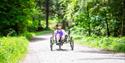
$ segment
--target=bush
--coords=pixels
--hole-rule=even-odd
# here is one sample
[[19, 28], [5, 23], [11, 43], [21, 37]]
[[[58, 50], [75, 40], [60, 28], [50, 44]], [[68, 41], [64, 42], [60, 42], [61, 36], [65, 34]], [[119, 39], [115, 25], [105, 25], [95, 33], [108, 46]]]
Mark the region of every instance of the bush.
[[[15, 30], [17, 34], [20, 34], [26, 31], [33, 31], [37, 29], [38, 25], [38, 20], [40, 20], [39, 15], [41, 14], [40, 11], [36, 5], [36, 1], [34, 0], [0, 0], [0, 9], [4, 9], [2, 10], [0, 10], [0, 31], [1, 29], [0, 34], [1, 34], [5, 36], [12, 31], [8, 30], [11, 29]], [[9, 12], [8, 10], [9, 8]]]
[[29, 40], [31, 40], [34, 35], [35, 34], [30, 32], [26, 32], [20, 35], [23, 36], [27, 38]]
[[105, 37], [86, 37], [88, 36], [84, 37], [83, 36], [82, 41], [78, 41], [80, 44], [85, 45], [92, 47], [100, 48], [106, 50], [110, 50], [118, 52], [125, 52], [125, 37], [117, 38], [119, 37], [107, 37], [109, 38]]
[[4, 38], [0, 38], [0, 63], [15, 63], [19, 62], [20, 59], [24, 56], [27, 51], [28, 41], [26, 38], [22, 37], [2, 37]]
[[114, 39], [114, 42], [112, 39], [112, 42], [111, 45], [112, 43], [111, 48], [115, 51], [125, 52], [125, 37], [121, 37], [123, 38], [118, 38]]

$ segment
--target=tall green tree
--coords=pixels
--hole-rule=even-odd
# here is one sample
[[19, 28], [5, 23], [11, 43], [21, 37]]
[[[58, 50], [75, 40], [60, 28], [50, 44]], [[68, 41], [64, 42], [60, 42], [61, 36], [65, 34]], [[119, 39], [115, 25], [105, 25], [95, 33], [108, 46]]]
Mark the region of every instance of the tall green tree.
[[15, 31], [15, 33], [19, 34], [24, 32], [29, 30], [27, 29], [30, 27], [32, 27], [32, 25], [34, 22], [32, 19], [35, 14], [37, 16], [39, 13], [38, 9], [34, 7], [36, 6], [35, 0], [0, 0], [0, 5], [1, 3], [0, 10], [0, 31], [1, 29], [0, 34], [5, 35], [7, 35], [9, 33], [13, 30]]
[[46, 29], [50, 28], [49, 27], [49, 21], [48, 23], [49, 17], [49, 0], [46, 0]]

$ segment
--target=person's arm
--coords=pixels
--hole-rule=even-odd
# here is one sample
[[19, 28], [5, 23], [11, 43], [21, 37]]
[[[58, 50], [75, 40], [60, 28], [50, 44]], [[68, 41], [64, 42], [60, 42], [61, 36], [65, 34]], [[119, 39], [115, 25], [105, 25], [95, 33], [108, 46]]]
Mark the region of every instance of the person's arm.
[[56, 29], [53, 33], [53, 37], [54, 37], [57, 31]]
[[67, 35], [66, 31], [64, 30], [62, 30], [64, 35]]

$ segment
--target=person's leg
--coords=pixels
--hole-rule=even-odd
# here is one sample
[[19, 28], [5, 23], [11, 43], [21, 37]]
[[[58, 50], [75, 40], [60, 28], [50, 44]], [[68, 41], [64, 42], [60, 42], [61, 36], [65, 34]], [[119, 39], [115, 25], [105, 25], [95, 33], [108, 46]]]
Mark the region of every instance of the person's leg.
[[58, 43], [60, 39], [60, 35], [58, 33], [56, 36], [56, 40]]
[[61, 37], [62, 42], [65, 38], [65, 36], [61, 36]]

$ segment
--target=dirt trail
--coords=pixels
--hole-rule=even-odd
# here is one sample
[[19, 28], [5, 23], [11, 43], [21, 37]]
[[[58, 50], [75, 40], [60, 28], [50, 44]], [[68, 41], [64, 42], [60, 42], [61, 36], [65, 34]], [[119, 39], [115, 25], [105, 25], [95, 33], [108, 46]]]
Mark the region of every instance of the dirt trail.
[[73, 51], [70, 50], [69, 42], [68, 44], [64, 44], [62, 48], [64, 50], [60, 50], [59, 52], [58, 47], [59, 46], [54, 45], [54, 51], [50, 51], [49, 43], [49, 39], [51, 35], [43, 35], [41, 36], [35, 36], [31, 42], [30, 41], [29, 49], [29, 53], [28, 51], [27, 55], [21, 63], [125, 63], [125, 54], [116, 53], [118, 54], [116, 54], [103, 51], [101, 51], [97, 49], [86, 47], [75, 44], [75, 50]]

